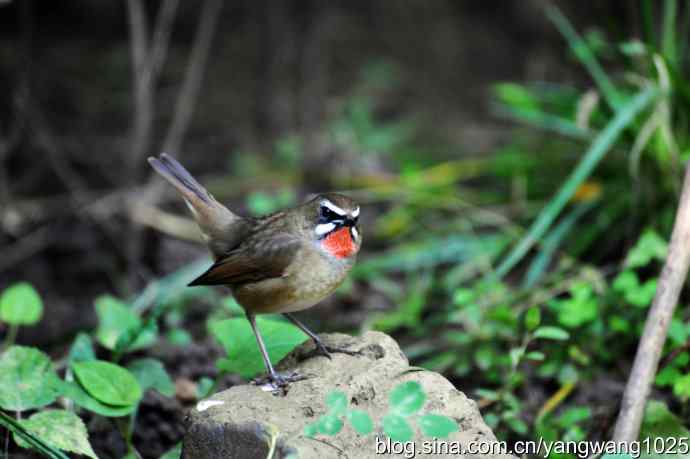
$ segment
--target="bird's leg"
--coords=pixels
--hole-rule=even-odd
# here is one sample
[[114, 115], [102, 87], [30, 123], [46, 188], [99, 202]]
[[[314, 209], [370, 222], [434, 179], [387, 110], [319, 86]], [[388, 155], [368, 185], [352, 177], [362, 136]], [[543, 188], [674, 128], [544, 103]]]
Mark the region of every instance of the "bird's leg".
[[314, 341], [316, 347], [317, 353], [331, 359], [331, 353], [344, 353], [350, 355], [359, 355], [360, 351], [354, 351], [342, 348], [325, 345], [319, 337], [305, 326], [305, 325], [289, 313], [283, 313], [284, 316], [294, 324], [310, 338]]
[[255, 315], [247, 312], [246, 315], [257, 341], [258, 346], [262, 355], [266, 369], [268, 370], [268, 374], [266, 378], [262, 378], [255, 381], [258, 384], [262, 384], [265, 382], [270, 382], [276, 389], [281, 388], [285, 388], [289, 383], [305, 379], [306, 378], [296, 373], [289, 375], [282, 375], [275, 371], [271, 362], [261, 335], [256, 324]]

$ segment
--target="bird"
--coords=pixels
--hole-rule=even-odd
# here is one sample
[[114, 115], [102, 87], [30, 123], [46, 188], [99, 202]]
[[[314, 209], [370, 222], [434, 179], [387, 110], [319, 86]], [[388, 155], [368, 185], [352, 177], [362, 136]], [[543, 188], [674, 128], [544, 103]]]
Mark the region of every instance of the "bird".
[[330, 358], [330, 352], [356, 352], [326, 346], [318, 336], [294, 317], [292, 313], [312, 307], [333, 293], [343, 282], [353, 267], [362, 243], [362, 234], [359, 222], [360, 206], [352, 199], [340, 193], [321, 193], [300, 205], [257, 218], [240, 216], [218, 202], [173, 156], [163, 153], [156, 157], [149, 157], [148, 161], [155, 171], [176, 189], [190, 210], [214, 259], [212, 266], [188, 285], [221, 285], [229, 287], [235, 299], [243, 309], [254, 334], [267, 371], [265, 380], [275, 388], [282, 388], [304, 377], [295, 373], [288, 375], [275, 372], [256, 322], [256, 314], [282, 314], [313, 341], [317, 352]]

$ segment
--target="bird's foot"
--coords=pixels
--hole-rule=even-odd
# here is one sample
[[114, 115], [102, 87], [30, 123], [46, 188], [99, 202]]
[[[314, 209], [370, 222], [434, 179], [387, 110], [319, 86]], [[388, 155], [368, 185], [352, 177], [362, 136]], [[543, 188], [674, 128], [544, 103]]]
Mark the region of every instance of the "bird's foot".
[[308, 377], [295, 372], [289, 374], [274, 372], [252, 380], [252, 384], [259, 386], [263, 389], [272, 391], [275, 394], [279, 394], [286, 395], [288, 387], [290, 383], [307, 379]]
[[315, 348], [303, 355], [301, 360], [306, 360], [306, 359], [320, 355], [327, 357], [328, 359], [332, 359], [332, 353], [341, 353], [353, 356], [357, 355], [361, 355], [361, 352], [339, 347], [331, 346], [325, 344], [319, 340], [314, 340]]

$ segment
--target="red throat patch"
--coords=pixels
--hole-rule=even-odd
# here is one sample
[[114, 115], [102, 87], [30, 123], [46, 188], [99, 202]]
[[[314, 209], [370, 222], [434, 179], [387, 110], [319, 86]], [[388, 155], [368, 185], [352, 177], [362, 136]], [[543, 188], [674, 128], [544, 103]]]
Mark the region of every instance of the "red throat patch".
[[351, 236], [350, 229], [346, 227], [344, 227], [327, 235], [322, 241], [321, 243], [325, 249], [337, 258], [346, 258], [352, 255], [356, 250], [356, 246], [353, 241]]

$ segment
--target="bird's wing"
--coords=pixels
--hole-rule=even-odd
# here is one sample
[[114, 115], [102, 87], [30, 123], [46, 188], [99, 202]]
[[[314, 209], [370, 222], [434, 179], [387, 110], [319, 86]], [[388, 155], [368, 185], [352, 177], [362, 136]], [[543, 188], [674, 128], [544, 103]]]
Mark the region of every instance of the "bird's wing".
[[287, 234], [273, 235], [267, 240], [249, 240], [219, 259], [203, 274], [189, 284], [190, 286], [201, 285], [233, 285], [259, 281], [272, 278], [282, 277], [285, 273], [286, 269], [294, 258], [296, 252], [304, 242], [298, 238]]

